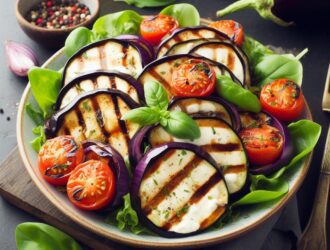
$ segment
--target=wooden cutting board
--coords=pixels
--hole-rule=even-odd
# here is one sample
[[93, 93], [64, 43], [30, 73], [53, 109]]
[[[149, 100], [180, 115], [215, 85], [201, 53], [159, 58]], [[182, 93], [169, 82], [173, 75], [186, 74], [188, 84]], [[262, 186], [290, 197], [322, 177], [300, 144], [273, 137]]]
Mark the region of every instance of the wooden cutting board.
[[17, 147], [15, 147], [4, 161], [0, 165], [0, 195], [10, 203], [31, 214], [45, 222], [56, 227], [72, 236], [78, 241], [92, 249], [113, 250], [121, 250], [132, 249], [132, 247], [126, 247], [124, 246], [101, 237], [83, 228], [64, 215], [48, 201], [46, 197], [39, 191], [25, 169], [20, 157]]

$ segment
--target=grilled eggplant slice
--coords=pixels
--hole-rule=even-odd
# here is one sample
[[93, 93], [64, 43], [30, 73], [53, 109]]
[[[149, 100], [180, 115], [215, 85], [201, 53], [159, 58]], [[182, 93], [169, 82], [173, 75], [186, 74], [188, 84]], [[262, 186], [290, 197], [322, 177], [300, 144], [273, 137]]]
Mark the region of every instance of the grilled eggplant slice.
[[150, 130], [148, 137], [148, 141], [152, 148], [169, 142], [189, 142], [199, 146], [213, 157], [220, 168], [222, 169], [227, 185], [230, 194], [236, 193], [243, 188], [247, 180], [248, 162], [246, 154], [241, 139], [231, 127], [223, 120], [215, 117], [202, 117], [198, 118], [194, 118], [201, 130], [201, 138], [192, 141], [177, 139], [165, 131], [161, 126], [157, 126]]
[[222, 99], [218, 97], [214, 96], [210, 96], [206, 98], [204, 97], [192, 97], [194, 98], [186, 97], [174, 97], [169, 106], [169, 110], [176, 111], [181, 111], [186, 113], [195, 117], [202, 116], [219, 117], [225, 121], [238, 132], [240, 129], [240, 117], [237, 110], [234, 106]]
[[132, 204], [137, 211], [141, 219], [154, 231], [166, 237], [180, 237], [190, 235], [204, 230], [210, 226], [224, 214], [228, 203], [228, 191], [224, 180], [221, 173], [211, 156], [195, 145], [184, 143], [170, 143], [153, 149], [140, 161], [135, 170], [131, 190]]
[[139, 103], [143, 98], [143, 88], [138, 84], [134, 78], [129, 75], [116, 71], [96, 71], [96, 72], [85, 74], [78, 77], [74, 79], [62, 88], [60, 92], [55, 106], [55, 111], [63, 108], [69, 104], [78, 96], [86, 92], [97, 89], [116, 89], [121, 91], [129, 95], [135, 102]]
[[125, 158], [128, 157], [128, 147], [130, 139], [132, 138], [139, 127], [137, 124], [128, 122], [120, 119], [122, 116], [131, 109], [139, 107], [139, 105], [126, 94], [118, 90], [110, 89], [106, 90], [102, 89], [87, 92], [77, 97], [68, 105], [65, 108], [58, 111], [46, 122], [45, 129], [46, 136], [49, 138], [55, 137], [61, 135], [72, 135], [76, 141], [94, 140], [110, 144], [114, 148]]
[[203, 43], [208, 42], [214, 40], [212, 39], [208, 39], [202, 38], [204, 39], [194, 39], [181, 42], [175, 44], [170, 48], [167, 51], [164, 55], [165, 56], [175, 55], [182, 54], [187, 54], [195, 47]]
[[174, 69], [184, 62], [188, 60], [197, 59], [205, 61], [212, 66], [217, 76], [218, 75], [227, 75], [231, 77], [236, 83], [241, 84], [237, 78], [223, 65], [203, 57], [191, 55], [175, 55], [161, 58], [149, 64], [145, 67], [143, 71], [138, 78], [137, 81], [139, 83], [143, 86], [146, 82], [151, 81], [156, 81], [160, 83], [165, 88], [168, 93], [170, 99], [174, 95], [173, 91], [171, 87], [172, 76]]
[[105, 40], [99, 41], [86, 46], [81, 49], [69, 59], [64, 68], [62, 82], [63, 80], [63, 86], [79, 75], [97, 70], [116, 70], [130, 75], [134, 77], [138, 76], [145, 64], [143, 56], [144, 52], [137, 46], [134, 43], [117, 39], [107, 39]]
[[226, 66], [244, 85], [249, 86], [251, 85], [251, 79], [249, 69], [249, 64], [248, 59], [244, 52], [230, 41], [210, 41], [212, 42], [207, 42], [197, 45], [190, 50], [189, 53], [193, 53], [210, 59], [211, 60], [218, 62]]
[[193, 40], [198, 39], [211, 39], [226, 40], [230, 40], [230, 38], [225, 34], [215, 29], [205, 26], [199, 26], [195, 27], [188, 27], [181, 29], [180, 29], [175, 32], [169, 37], [166, 39], [159, 45], [156, 58], [159, 58], [163, 57], [172, 46], [183, 41]]

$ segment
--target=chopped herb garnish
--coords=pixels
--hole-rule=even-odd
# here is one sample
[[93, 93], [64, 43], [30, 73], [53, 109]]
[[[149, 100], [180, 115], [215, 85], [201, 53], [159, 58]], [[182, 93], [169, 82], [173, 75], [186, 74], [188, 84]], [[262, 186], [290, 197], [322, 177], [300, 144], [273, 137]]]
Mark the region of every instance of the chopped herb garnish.
[[214, 198], [211, 196], [206, 197], [209, 199], [207, 200], [212, 200]]
[[78, 91], [80, 92], [84, 92], [84, 89], [78, 84], [75, 85], [75, 86]]
[[96, 130], [94, 129], [90, 131], [89, 136], [91, 136], [96, 133]]
[[182, 150], [181, 153], [182, 156], [186, 155], [188, 153], [184, 150]]
[[182, 157], [179, 161], [179, 165], [181, 165], [181, 164], [183, 160], [183, 159]]
[[167, 210], [162, 211], [164, 212], [165, 216], [164, 215], [165, 219], [168, 219], [170, 212]]
[[82, 56], [84, 59], [88, 59], [87, 51], [86, 53], [85, 51], [82, 55]]
[[279, 142], [281, 140], [277, 137], [273, 137], [270, 139], [274, 142]]
[[87, 100], [82, 103], [83, 107], [83, 109], [87, 111], [91, 111], [91, 107], [89, 105]]
[[180, 65], [179, 62], [175, 62], [174, 65], [174, 67], [178, 67]]
[[169, 196], [170, 195], [169, 191], [166, 187], [164, 188], [163, 188], [162, 192], [165, 196]]
[[184, 192], [190, 193], [190, 191], [186, 189], [184, 189]]
[[211, 127], [211, 128], [214, 136], [216, 133], [215, 128], [213, 127]]
[[163, 75], [165, 75], [167, 73], [164, 71], [159, 72]]
[[187, 212], [189, 209], [189, 205], [185, 205], [185, 206], [181, 208], [181, 209], [176, 212], [176, 216], [178, 217], [182, 214]]
[[153, 180], [154, 184], [157, 185], [158, 185], [158, 183], [154, 178]]

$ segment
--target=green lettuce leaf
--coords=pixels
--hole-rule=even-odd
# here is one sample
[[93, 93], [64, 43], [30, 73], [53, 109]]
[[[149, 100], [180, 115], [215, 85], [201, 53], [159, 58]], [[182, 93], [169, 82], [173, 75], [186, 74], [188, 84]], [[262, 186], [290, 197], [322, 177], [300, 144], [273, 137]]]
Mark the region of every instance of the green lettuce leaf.
[[42, 146], [46, 141], [46, 137], [44, 131], [44, 127], [41, 125], [32, 129], [32, 131], [37, 137], [33, 140], [30, 143], [33, 149], [37, 152], [39, 152]]
[[42, 113], [40, 109], [36, 107], [34, 107], [31, 103], [27, 103], [25, 106], [25, 110], [28, 115], [33, 121], [37, 126], [45, 124], [44, 123], [44, 118]]

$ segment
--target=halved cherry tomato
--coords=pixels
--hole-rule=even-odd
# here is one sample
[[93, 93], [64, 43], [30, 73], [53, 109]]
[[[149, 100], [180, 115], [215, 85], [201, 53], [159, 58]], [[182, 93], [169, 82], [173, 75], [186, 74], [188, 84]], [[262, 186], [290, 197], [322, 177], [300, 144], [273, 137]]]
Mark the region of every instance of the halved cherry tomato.
[[304, 98], [300, 88], [297, 84], [290, 80], [286, 79], [278, 79], [268, 84], [264, 85], [261, 91], [260, 96], [260, 101], [263, 109], [273, 115], [277, 118], [282, 121], [291, 121], [297, 119], [301, 114], [304, 108]]
[[167, 15], [159, 14], [160, 15], [146, 17], [141, 23], [140, 27], [140, 31], [143, 38], [150, 42], [153, 45], [158, 45], [161, 41], [163, 37], [170, 34], [176, 29], [179, 27], [178, 21], [172, 17]]
[[38, 156], [38, 164], [40, 172], [45, 180], [50, 183], [57, 186], [64, 185], [66, 184], [69, 178], [70, 174], [75, 167], [83, 161], [84, 155], [83, 149], [80, 144], [75, 142], [74, 138], [71, 136], [60, 136], [46, 141], [44, 145], [42, 146]]
[[175, 95], [180, 96], [208, 96], [214, 91], [216, 79], [216, 75], [212, 67], [206, 62], [202, 60], [198, 59], [190, 59], [174, 68], [171, 85], [174, 91]]
[[67, 194], [71, 202], [78, 207], [85, 210], [97, 210], [102, 208], [109, 204], [114, 196], [115, 192], [115, 179], [114, 174], [111, 168], [104, 162], [96, 160], [89, 160], [77, 166], [71, 174], [69, 180], [67, 184]]
[[243, 41], [243, 37], [244, 33], [243, 28], [241, 24], [235, 21], [231, 20], [221, 20], [212, 23], [208, 26], [216, 29], [228, 35], [237, 45], [242, 46]]
[[240, 131], [239, 134], [244, 144], [249, 160], [252, 165], [256, 165], [260, 166], [272, 163], [273, 162], [280, 157], [281, 153], [282, 153], [284, 140], [280, 132], [275, 128], [271, 126], [267, 125], [262, 126], [257, 128], [247, 128]]

